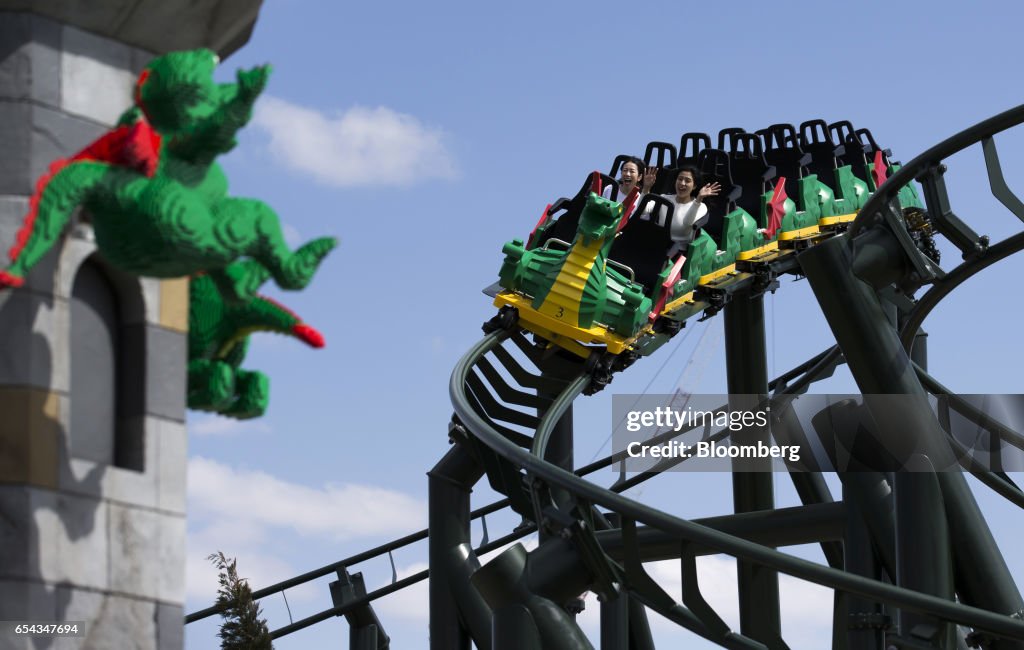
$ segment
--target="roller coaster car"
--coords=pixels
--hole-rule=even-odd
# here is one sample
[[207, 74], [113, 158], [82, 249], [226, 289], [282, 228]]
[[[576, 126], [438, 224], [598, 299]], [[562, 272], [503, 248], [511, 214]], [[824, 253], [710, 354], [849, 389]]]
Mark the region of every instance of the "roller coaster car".
[[525, 245], [520, 239], [507, 243], [503, 249], [506, 257], [499, 274], [499, 284], [505, 289], [495, 297], [495, 306], [510, 306], [518, 309], [520, 324], [550, 341], [582, 356], [590, 356], [589, 344], [603, 345], [614, 355], [625, 350], [647, 325], [654, 302], [643, 285], [636, 280], [635, 272], [609, 260], [609, 254], [616, 243], [616, 234], [626, 225], [629, 215], [622, 206], [634, 204], [635, 192], [622, 203], [601, 197], [602, 176], [595, 172], [590, 183], [571, 201], [549, 206]]
[[[875, 189], [899, 165], [891, 165], [866, 130], [854, 131], [847, 121], [827, 126], [823, 120], [802, 123], [799, 131], [791, 125], [774, 125], [751, 135], [734, 128], [719, 143], [732, 142], [731, 152], [706, 148], [697, 152], [697, 161], [705, 183], [719, 182], [722, 192], [706, 201], [709, 213], [692, 241], [679, 246], [670, 235], [674, 203], [651, 193], [637, 201], [636, 190], [619, 203], [601, 196], [602, 188], [612, 188], [611, 196], [617, 196], [617, 184], [611, 176], [593, 172], [573, 199], [561, 199], [547, 207], [526, 242], [515, 240], [506, 244], [494, 306], [517, 310], [519, 325], [550, 342], [585, 358], [598, 348], [616, 356], [626, 351], [647, 355], [678, 330], [688, 318], [704, 310], [717, 311], [714, 289], [738, 276], [736, 261], [745, 262], [744, 269], [792, 252], [779, 249], [807, 246], [845, 228]], [[903, 208], [922, 207], [912, 185], [899, 191]], [[831, 134], [845, 139], [842, 147], [833, 143]], [[831, 185], [819, 180], [818, 173], [827, 178]]]
[[679, 245], [670, 237], [674, 203], [655, 195], [645, 195], [632, 215], [623, 207], [634, 205], [636, 194], [629, 195], [621, 204], [598, 195], [605, 181], [614, 182], [611, 178], [594, 172], [574, 199], [560, 201], [548, 207], [525, 245], [520, 239], [507, 243], [502, 250], [506, 256], [499, 275], [499, 284], [504, 290], [495, 297], [495, 306], [516, 308], [521, 325], [551, 342], [586, 358], [592, 351], [589, 345], [603, 346], [614, 356], [634, 346], [638, 340], [659, 330], [674, 332], [683, 321], [658, 322], [669, 304], [689, 301], [699, 279], [735, 260], [735, 253], [752, 240], [761, 241], [753, 219], [731, 214], [726, 230], [727, 251], [719, 251], [710, 236], [702, 232], [689, 244], [687, 256], [669, 257]]

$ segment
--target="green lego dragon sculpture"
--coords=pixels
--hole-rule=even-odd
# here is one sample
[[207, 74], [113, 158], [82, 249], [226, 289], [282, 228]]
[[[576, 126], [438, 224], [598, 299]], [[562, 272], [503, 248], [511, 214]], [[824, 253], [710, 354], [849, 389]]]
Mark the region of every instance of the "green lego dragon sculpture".
[[[209, 274], [201, 274], [192, 278], [190, 288], [189, 334], [188, 341], [188, 408], [213, 412], [243, 420], [264, 415], [269, 399], [269, 378], [261, 372], [245, 370], [240, 367], [247, 350], [250, 334], [257, 331], [267, 331], [293, 336], [315, 348], [323, 347], [325, 341], [318, 331], [303, 322], [293, 313], [270, 298], [258, 295], [242, 303], [225, 301]], [[269, 271], [251, 259], [229, 265], [228, 272], [246, 282], [248, 286], [259, 286], [269, 278]]]
[[576, 236], [569, 251], [542, 248], [527, 250], [520, 239], [507, 243], [502, 250], [506, 256], [499, 275], [499, 283], [506, 289], [521, 291], [532, 297], [533, 309], [577, 327], [587, 328], [598, 322], [610, 324], [615, 330], [633, 334], [644, 324], [651, 307], [651, 300], [643, 295], [641, 287], [632, 283], [614, 269], [606, 268], [606, 261], [623, 216], [623, 205], [591, 192], [582, 211]]
[[326, 237], [311, 241], [293, 252], [286, 245], [276, 213], [261, 201], [227, 196], [227, 179], [215, 159], [235, 146], [235, 134], [251, 119], [253, 104], [265, 86], [270, 70], [268, 66], [238, 71], [236, 83], [215, 84], [211, 78], [218, 60], [212, 51], [200, 49], [166, 54], [152, 60], [141, 73], [135, 89], [134, 106], [123, 115], [117, 127], [71, 158], [56, 161], [39, 181], [27, 215], [10, 252], [11, 265], [0, 272], [0, 287], [20, 287], [29, 271], [57, 243], [75, 208], [83, 205], [91, 215], [97, 246], [106, 260], [119, 269], [139, 275], [164, 278], [181, 277], [204, 271], [227, 300], [245, 303], [256, 294], [255, 275], [230, 264], [242, 256], [256, 261], [283, 289], [300, 289], [308, 284], [321, 260], [336, 246], [335, 238]]

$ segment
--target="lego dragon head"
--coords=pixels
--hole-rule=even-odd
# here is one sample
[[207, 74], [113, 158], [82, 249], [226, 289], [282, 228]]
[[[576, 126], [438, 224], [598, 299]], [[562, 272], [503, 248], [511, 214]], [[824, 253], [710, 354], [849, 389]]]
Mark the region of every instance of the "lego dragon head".
[[213, 80], [213, 73], [219, 59], [215, 53], [206, 48], [186, 51], [172, 52], [155, 58], [143, 69], [137, 81], [134, 96], [135, 105], [143, 112], [151, 125], [160, 133], [173, 133], [185, 130], [191, 125], [210, 115], [220, 106], [222, 90]]
[[592, 192], [589, 196], [581, 215], [578, 230], [579, 236], [583, 237], [583, 244], [588, 245], [595, 240], [611, 236], [615, 233], [622, 215], [623, 209], [622, 205], [614, 201], [599, 196]]

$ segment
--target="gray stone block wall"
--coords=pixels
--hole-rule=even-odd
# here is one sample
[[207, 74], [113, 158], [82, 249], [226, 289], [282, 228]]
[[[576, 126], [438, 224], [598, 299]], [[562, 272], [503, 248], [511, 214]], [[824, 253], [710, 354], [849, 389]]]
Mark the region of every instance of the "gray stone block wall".
[[[106, 270], [120, 300], [122, 335], [142, 352], [134, 399], [137, 408], [127, 413], [114, 464], [76, 456], [70, 414], [75, 395], [71, 371], [76, 345], [70, 307], [76, 272], [96, 251], [88, 224], [72, 223], [62, 242], [31, 271], [22, 289], [0, 291], [0, 411], [10, 416], [0, 423], [0, 456], [8, 454], [7, 465], [0, 461], [0, 619], [86, 620], [86, 639], [58, 640], [50, 648], [80, 647], [179, 650], [183, 645], [186, 456], [185, 397], [187, 336], [181, 323], [182, 286]], [[16, 2], [0, 0], [0, 144], [6, 154], [0, 158], [0, 258], [4, 258], [20, 227], [34, 185], [54, 159], [71, 155], [100, 135], [128, 107], [135, 78], [153, 51], [160, 51], [180, 33], [175, 23], [203, 25], [205, 42], [181, 43], [178, 47], [211, 46], [225, 54], [246, 39], [260, 2], [236, 0], [236, 18], [218, 2], [158, 2], [130, 0], [124, 3]], [[115, 6], [135, 10], [129, 21], [97, 16]], [[0, 639], [0, 650], [33, 647], [26, 640]], [[103, 25], [118, 25], [122, 34], [104, 33]], [[144, 17], [161, 14], [159, 24]]]
[[115, 2], [84, 2], [80, 0], [0, 0], [0, 10], [34, 12], [117, 42], [129, 44], [144, 50], [157, 52], [204, 47], [215, 50], [224, 58], [243, 45], [251, 34], [262, 0], [119, 0]]
[[31, 101], [57, 108], [60, 104], [60, 89], [61, 41], [62, 25], [56, 21], [29, 13], [8, 13], [0, 24], [0, 43], [4, 44], [5, 55], [0, 63], [0, 100]]
[[[0, 485], [0, 619], [85, 620], [97, 645], [75, 647], [181, 648], [185, 573], [185, 429], [182, 423], [150, 417], [146, 427], [147, 472], [136, 472], [62, 455], [58, 490], [49, 490], [30, 485]], [[147, 625], [109, 630], [104, 626], [125, 623], [120, 618], [112, 619], [105, 610], [111, 607], [126, 607], [128, 620], [147, 619]], [[0, 639], [0, 650], [18, 647], [9, 640]], [[114, 643], [117, 633], [132, 635]]]
[[149, 53], [34, 14], [0, 11], [0, 105], [0, 140], [5, 146], [5, 156], [0, 159], [0, 195], [28, 195], [39, 177], [54, 159], [76, 152], [93, 140], [128, 107], [135, 77], [150, 57]]

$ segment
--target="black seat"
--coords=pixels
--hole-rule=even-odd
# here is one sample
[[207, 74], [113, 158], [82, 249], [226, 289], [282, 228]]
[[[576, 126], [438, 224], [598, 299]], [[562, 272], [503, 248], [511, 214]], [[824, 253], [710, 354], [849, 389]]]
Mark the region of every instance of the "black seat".
[[[855, 132], [858, 139], [862, 146], [865, 153], [865, 158], [867, 163], [873, 163], [878, 154], [881, 154], [883, 164], [886, 168], [891, 164], [899, 165], [899, 162], [891, 163], [890, 159], [891, 155], [891, 150], [881, 148], [875, 141], [870, 131], [866, 128], [861, 128]], [[869, 183], [869, 187], [875, 187], [877, 184], [873, 178]], [[887, 169], [883, 169], [883, 176], [887, 174]], [[865, 177], [870, 175], [865, 168]]]
[[639, 201], [636, 212], [629, 220], [617, 237], [609, 254], [609, 259], [632, 269], [635, 281], [643, 285], [649, 296], [658, 281], [658, 277], [667, 262], [669, 252], [676, 245], [671, 236], [671, 226], [675, 202], [653, 194], [646, 194]]
[[837, 191], [835, 173], [839, 160], [845, 152], [845, 146], [832, 140], [829, 127], [825, 121], [820, 119], [804, 121], [800, 126], [799, 139], [801, 147], [811, 158], [807, 168], [809, 173], [816, 174], [819, 181]]
[[873, 180], [869, 179], [867, 165], [873, 163], [876, 152], [881, 151], [887, 163], [892, 151], [885, 149], [881, 149], [867, 128], [855, 129], [849, 121], [841, 121], [831, 124], [829, 128], [837, 142], [841, 142], [845, 148], [845, 152], [840, 158], [840, 165], [850, 165], [855, 176], [865, 182], [869, 182], [869, 187], [873, 185]]
[[673, 165], [669, 168], [662, 167], [659, 171], [658, 179], [650, 192], [664, 195], [675, 194], [675, 182], [681, 167], [687, 165], [698, 167], [698, 157], [701, 151], [711, 147], [711, 140], [707, 134], [694, 132], [682, 134], [680, 146]]
[[600, 179], [601, 189], [612, 187], [612, 196], [616, 196], [618, 189], [618, 182], [612, 177], [595, 171], [588, 176], [581, 188], [572, 199], [561, 198], [551, 205], [548, 211], [548, 220], [555, 219], [554, 223], [550, 224], [540, 236], [537, 242], [531, 242], [531, 247], [541, 247], [552, 239], [556, 239], [571, 243], [575, 236], [582, 212], [590, 193], [595, 190], [594, 183], [595, 173]]
[[745, 130], [741, 127], [727, 127], [719, 131], [717, 141], [717, 149], [731, 153], [735, 150], [737, 138], [745, 134]]
[[733, 180], [742, 190], [736, 203], [758, 221], [760, 227], [765, 227], [761, 213], [761, 196], [768, 191], [772, 180], [776, 177], [776, 169], [765, 160], [760, 138], [754, 134], [742, 134], [736, 136], [731, 154], [731, 171]]
[[681, 137], [677, 158], [677, 167], [682, 166], [687, 164], [697, 166], [698, 158], [701, 151], [711, 148], [711, 140], [709, 135], [705, 133], [695, 132], [686, 132]]
[[659, 170], [651, 190], [652, 193], [662, 194], [670, 192], [675, 177], [670, 179], [671, 171], [677, 164], [677, 151], [674, 145], [666, 142], [652, 141], [646, 146], [643, 159], [647, 167], [655, 166]]
[[790, 124], [776, 124], [755, 132], [762, 138], [762, 145], [766, 162], [776, 168], [776, 174], [786, 178], [785, 188], [787, 196], [793, 198], [798, 204], [798, 209], [805, 209], [800, 205], [798, 180], [804, 176], [806, 167], [810, 161], [811, 156], [803, 151], [798, 140], [796, 128]]
[[708, 219], [703, 228], [717, 243], [721, 245], [721, 235], [724, 224], [724, 217], [736, 208], [736, 203], [742, 193], [742, 189], [734, 183], [731, 171], [730, 158], [727, 152], [716, 149], [704, 149], [698, 156], [698, 168], [702, 177], [702, 186], [717, 182], [721, 185], [721, 189], [718, 195], [709, 197], [703, 201], [708, 209]]
[[841, 166], [852, 165], [862, 165], [864, 161], [864, 153], [863, 148], [856, 136], [855, 130], [851, 122], [847, 120], [842, 120], [830, 124], [828, 128], [831, 140], [835, 143], [843, 146], [844, 150], [838, 156], [837, 164]]
[[887, 160], [891, 155], [890, 149], [883, 149], [877, 144], [868, 128], [862, 128], [855, 131], [858, 140], [861, 144], [868, 161], [872, 161], [876, 152], [881, 151]]
[[615, 158], [609, 171], [608, 176], [616, 178], [623, 163], [635, 156], [628, 154], [618, 154]]

